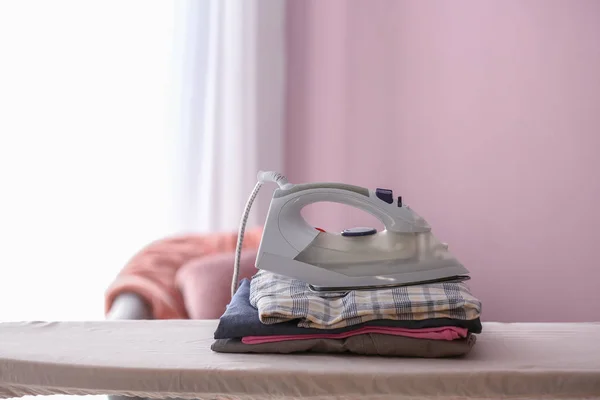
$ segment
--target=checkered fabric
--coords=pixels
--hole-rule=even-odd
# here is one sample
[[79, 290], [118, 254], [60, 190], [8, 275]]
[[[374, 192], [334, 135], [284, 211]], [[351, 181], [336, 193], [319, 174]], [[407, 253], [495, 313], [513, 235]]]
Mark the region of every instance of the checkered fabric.
[[261, 323], [272, 324], [299, 319], [298, 327], [325, 329], [335, 329], [358, 324], [373, 320], [387, 319], [392, 320], [421, 320], [439, 318], [470, 320], [480, 318], [481, 302], [471, 294], [469, 288], [464, 282], [454, 283], [441, 283], [399, 287], [377, 290], [357, 290], [328, 294], [314, 293], [305, 282], [261, 270], [251, 279], [250, 302], [258, 310]]

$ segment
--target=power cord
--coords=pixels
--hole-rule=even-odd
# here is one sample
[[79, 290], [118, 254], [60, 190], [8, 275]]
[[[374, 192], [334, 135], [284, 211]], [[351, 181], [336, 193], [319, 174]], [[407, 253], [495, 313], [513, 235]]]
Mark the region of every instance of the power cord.
[[232, 299], [238, 287], [239, 271], [242, 247], [246, 225], [252, 205], [262, 185], [267, 182], [276, 182], [280, 188], [285, 188], [290, 186], [286, 177], [280, 173], [272, 171], [259, 171], [257, 175], [258, 182], [257, 182], [246, 203], [240, 224], [238, 232], [234, 264], [234, 268], [231, 286], [231, 293]]

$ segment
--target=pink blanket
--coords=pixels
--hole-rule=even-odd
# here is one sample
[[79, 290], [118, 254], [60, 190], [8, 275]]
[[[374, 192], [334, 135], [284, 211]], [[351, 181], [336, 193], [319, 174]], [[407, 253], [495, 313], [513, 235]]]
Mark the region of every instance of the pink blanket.
[[362, 334], [375, 333], [423, 339], [444, 340], [453, 340], [466, 337], [468, 332], [467, 329], [453, 326], [433, 328], [412, 329], [391, 327], [387, 327], [367, 326], [348, 332], [333, 334], [317, 334], [295, 335], [256, 336], [247, 336], [242, 338], [242, 343], [247, 344], [257, 344], [296, 340], [319, 339], [341, 339]]
[[[230, 300], [230, 288], [233, 272], [233, 262], [237, 239], [237, 232], [219, 232], [210, 234], [188, 234], [164, 238], [150, 244], [136, 254], [125, 266], [105, 292], [105, 313], [109, 312], [113, 302], [118, 295], [129, 292], [139, 295], [147, 302], [151, 309], [153, 319], [215, 319], [221, 316]], [[259, 245], [262, 233], [262, 227], [255, 227], [246, 231], [242, 254], [247, 260], [242, 259], [239, 279], [251, 277], [256, 271], [254, 267], [254, 258]]]

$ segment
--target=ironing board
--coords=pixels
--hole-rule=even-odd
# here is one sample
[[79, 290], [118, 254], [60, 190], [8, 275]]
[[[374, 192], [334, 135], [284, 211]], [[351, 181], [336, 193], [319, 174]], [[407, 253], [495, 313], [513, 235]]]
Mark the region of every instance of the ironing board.
[[182, 398], [291, 399], [309, 398], [322, 400], [343, 399], [501, 399], [576, 399], [600, 397], [600, 324], [514, 324], [486, 323], [475, 347], [467, 357], [460, 359], [409, 359], [351, 356], [305, 355], [253, 355], [213, 353], [209, 348], [217, 321], [100, 321], [96, 322], [29, 322], [0, 324], [0, 399], [28, 395], [72, 394], [117, 394], [155, 398], [178, 397]]

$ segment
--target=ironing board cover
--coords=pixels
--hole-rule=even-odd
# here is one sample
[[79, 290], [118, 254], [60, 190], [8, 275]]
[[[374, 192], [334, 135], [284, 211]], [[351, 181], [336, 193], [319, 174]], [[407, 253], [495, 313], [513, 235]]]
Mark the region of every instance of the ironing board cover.
[[407, 359], [372, 357], [312, 355], [263, 355], [214, 353], [209, 349], [217, 321], [170, 321], [30, 322], [0, 324], [0, 399], [28, 395], [72, 394], [117, 394], [155, 398], [175, 397], [209, 399], [219, 398], [254, 399], [297, 399], [309, 397], [313, 399], [432, 399], [449, 398], [573, 399], [600, 396], [600, 324], [511, 324], [487, 323], [472, 352], [464, 359]]

